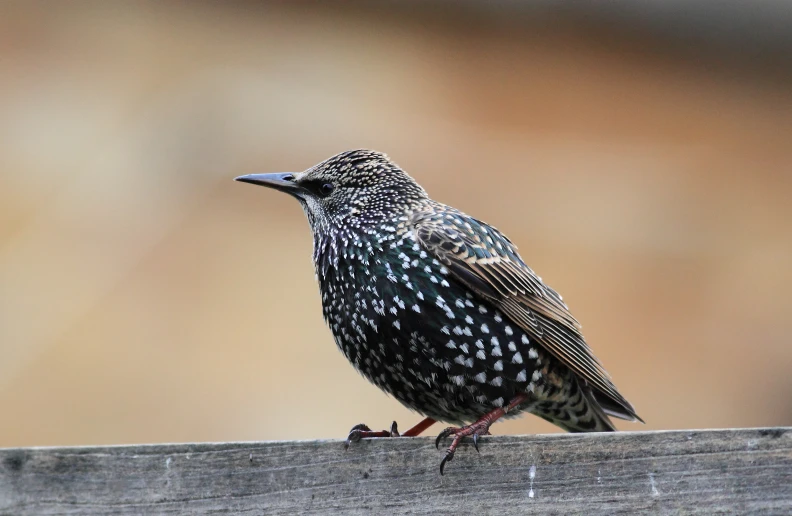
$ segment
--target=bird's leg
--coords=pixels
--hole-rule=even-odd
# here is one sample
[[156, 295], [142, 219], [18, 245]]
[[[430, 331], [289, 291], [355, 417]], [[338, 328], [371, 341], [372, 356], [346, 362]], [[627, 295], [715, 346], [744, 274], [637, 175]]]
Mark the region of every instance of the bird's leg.
[[403, 433], [399, 435], [397, 424], [394, 420], [392, 424], [390, 430], [372, 431], [366, 424], [359, 424], [354, 426], [349, 433], [345, 445], [347, 449], [352, 442], [356, 442], [363, 438], [380, 437], [412, 437], [417, 436], [436, 422], [434, 419], [427, 417], [414, 426]]
[[402, 434], [402, 437], [414, 437], [420, 435], [424, 431], [434, 424], [436, 420], [427, 417]]
[[462, 427], [448, 427], [439, 434], [436, 440], [436, 447], [438, 447], [441, 440], [451, 435], [454, 436], [453, 440], [440, 464], [440, 472], [443, 476], [445, 464], [453, 459], [456, 450], [463, 438], [467, 436], [473, 436], [474, 447], [478, 452], [478, 437], [484, 435], [489, 435], [489, 429], [492, 424], [511, 410], [524, 402], [528, 399], [528, 394], [522, 393], [514, 397], [507, 406], [497, 408], [489, 412], [470, 425]]

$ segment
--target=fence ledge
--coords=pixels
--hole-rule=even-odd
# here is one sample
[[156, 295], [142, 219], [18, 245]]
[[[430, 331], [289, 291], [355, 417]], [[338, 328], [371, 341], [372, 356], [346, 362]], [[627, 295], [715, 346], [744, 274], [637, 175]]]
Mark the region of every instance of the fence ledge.
[[0, 514], [36, 514], [245, 513], [289, 514], [334, 511], [367, 514], [474, 512], [508, 514], [607, 514], [644, 511], [699, 513], [792, 513], [792, 428], [737, 429], [483, 437], [478, 454], [469, 443], [461, 447], [441, 478], [438, 467], [443, 452], [435, 449], [432, 438], [377, 439], [361, 441], [345, 452], [341, 440], [141, 445], [130, 446], [0, 449]]

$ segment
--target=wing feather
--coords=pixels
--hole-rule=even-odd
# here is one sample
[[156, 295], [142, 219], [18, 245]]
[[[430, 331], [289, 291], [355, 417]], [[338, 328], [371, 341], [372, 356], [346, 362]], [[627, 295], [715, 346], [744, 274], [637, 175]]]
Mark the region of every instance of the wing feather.
[[432, 209], [415, 213], [409, 222], [414, 236], [421, 246], [443, 264], [454, 278], [494, 305], [530, 335], [549, 352], [571, 369], [591, 387], [608, 408], [607, 413], [626, 419], [640, 420], [631, 404], [618, 392], [609, 375], [595, 356], [581, 334], [579, 323], [571, 314], [560, 296], [550, 288], [523, 262], [511, 241], [494, 228], [448, 207], [442, 207], [442, 210]]

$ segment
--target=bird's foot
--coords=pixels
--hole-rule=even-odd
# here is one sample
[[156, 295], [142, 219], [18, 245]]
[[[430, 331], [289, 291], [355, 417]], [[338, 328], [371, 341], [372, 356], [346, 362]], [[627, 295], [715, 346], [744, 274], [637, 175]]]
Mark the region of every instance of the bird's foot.
[[396, 421], [393, 422], [389, 430], [373, 431], [366, 424], [360, 424], [353, 426], [349, 433], [345, 442], [345, 450], [349, 447], [352, 442], [357, 442], [361, 439], [365, 438], [384, 437], [411, 437], [416, 436], [435, 423], [435, 419], [426, 418], [402, 434], [399, 433]]
[[373, 431], [365, 424], [358, 424], [352, 427], [345, 442], [345, 450], [349, 447], [352, 442], [358, 442], [361, 438], [384, 437], [400, 437], [398, 430], [397, 422], [393, 421], [390, 430]]
[[484, 417], [472, 424], [462, 427], [448, 427], [440, 433], [436, 439], [436, 448], [439, 449], [439, 445], [442, 440], [452, 435], [454, 436], [451, 444], [447, 449], [440, 465], [440, 472], [443, 476], [445, 464], [453, 459], [455, 452], [463, 438], [468, 436], [472, 436], [475, 449], [479, 451], [478, 444], [479, 436], [490, 435], [489, 428], [493, 421]]
[[440, 464], [440, 472], [443, 476], [445, 464], [453, 459], [456, 450], [463, 438], [472, 435], [474, 446], [477, 452], [479, 451], [478, 444], [479, 437], [485, 435], [490, 435], [489, 429], [492, 424], [514, 408], [528, 400], [528, 394], [522, 393], [516, 396], [504, 407], [497, 408], [487, 413], [470, 425], [459, 427], [448, 427], [439, 434], [436, 440], [436, 447], [439, 448], [439, 442], [450, 435], [454, 435], [452, 442], [445, 454]]

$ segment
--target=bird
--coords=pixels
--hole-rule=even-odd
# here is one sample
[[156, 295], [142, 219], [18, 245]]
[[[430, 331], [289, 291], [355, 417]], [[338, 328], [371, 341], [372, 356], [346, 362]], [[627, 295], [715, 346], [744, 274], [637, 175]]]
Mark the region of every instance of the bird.
[[465, 437], [472, 437], [475, 450], [496, 420], [531, 413], [569, 432], [600, 432], [616, 430], [608, 416], [643, 422], [631, 404], [622, 396], [582, 335], [581, 327], [559, 294], [527, 266], [510, 239], [494, 227], [431, 198], [417, 182], [384, 153], [359, 148], [338, 154], [302, 172], [253, 174], [236, 177], [237, 181], [263, 186], [289, 194], [299, 202], [309, 222], [313, 238], [313, 261], [325, 320], [340, 351], [363, 377], [425, 419], [401, 435], [395, 421], [388, 430], [374, 431], [365, 424], [354, 425], [344, 445], [370, 437], [417, 436], [436, 422], [452, 424], [437, 436], [436, 447], [446, 438], [453, 438], [440, 463], [440, 475]]

